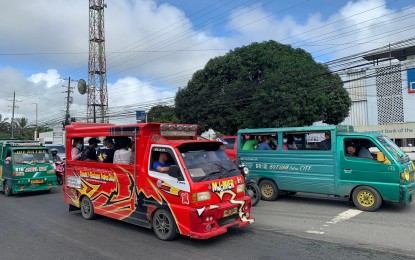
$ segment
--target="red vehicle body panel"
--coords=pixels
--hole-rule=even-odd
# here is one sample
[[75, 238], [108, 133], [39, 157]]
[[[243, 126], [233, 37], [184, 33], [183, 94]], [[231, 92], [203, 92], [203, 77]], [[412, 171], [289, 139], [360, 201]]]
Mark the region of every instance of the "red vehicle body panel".
[[[237, 186], [244, 183], [244, 178], [240, 175], [227, 178], [197, 182], [193, 182], [183, 160], [178, 151], [178, 147], [184, 144], [210, 143], [218, 141], [199, 140], [196, 131], [189, 131], [189, 136], [163, 136], [160, 123], [154, 123], [123, 125], [83, 123], [74, 123], [66, 128], [66, 165], [64, 182], [63, 186], [65, 202], [79, 209], [82, 196], [88, 196], [93, 204], [95, 213], [145, 227], [151, 228], [152, 215], [156, 209], [163, 208], [168, 209], [174, 217], [179, 233], [186, 236], [199, 239], [206, 239], [226, 232], [229, 226], [246, 226], [254, 221], [250, 215], [251, 202], [249, 197], [242, 192], [237, 193]], [[133, 164], [124, 165], [111, 163], [87, 162], [71, 159], [72, 139], [87, 136], [128, 136], [132, 137], [135, 148]], [[182, 182], [172, 180], [166, 173], [159, 173], [151, 170], [151, 152], [153, 146], [166, 147], [174, 151], [177, 157], [179, 167], [186, 180]], [[210, 192], [210, 200], [197, 202], [193, 197], [199, 192]]]

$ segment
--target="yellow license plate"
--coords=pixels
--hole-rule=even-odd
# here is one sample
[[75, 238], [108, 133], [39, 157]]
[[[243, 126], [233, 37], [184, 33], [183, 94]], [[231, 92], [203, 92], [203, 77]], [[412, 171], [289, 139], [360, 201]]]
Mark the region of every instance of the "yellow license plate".
[[237, 208], [235, 207], [236, 208], [229, 209], [224, 211], [224, 215], [223, 216], [225, 217], [233, 215], [237, 213]]
[[38, 184], [43, 183], [43, 179], [39, 179], [35, 180], [31, 180], [31, 184]]

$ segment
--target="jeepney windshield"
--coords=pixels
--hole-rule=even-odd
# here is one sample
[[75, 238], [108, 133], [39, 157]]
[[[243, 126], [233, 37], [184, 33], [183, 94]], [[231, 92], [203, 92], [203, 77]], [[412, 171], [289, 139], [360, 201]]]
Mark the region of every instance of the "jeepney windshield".
[[215, 143], [214, 145], [205, 145], [187, 146], [179, 148], [186, 167], [193, 181], [197, 182], [216, 179], [226, 178], [234, 176], [240, 175], [239, 171], [234, 164], [219, 145]]
[[382, 143], [382, 144], [390, 153], [397, 161], [403, 162], [410, 159], [409, 158], [408, 155], [407, 155], [391, 140], [388, 137], [384, 136], [380, 136], [376, 138]]
[[30, 149], [26, 150], [14, 150], [13, 153], [13, 163], [18, 164], [35, 164], [40, 163], [49, 162], [48, 154], [46, 149]]

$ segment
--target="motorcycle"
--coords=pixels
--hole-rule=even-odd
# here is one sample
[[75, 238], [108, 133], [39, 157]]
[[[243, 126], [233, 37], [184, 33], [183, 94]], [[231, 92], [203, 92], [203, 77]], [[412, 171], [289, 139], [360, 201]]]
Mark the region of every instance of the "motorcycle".
[[56, 169], [57, 183], [58, 185], [62, 185], [63, 183], [64, 174], [65, 168], [65, 163], [61, 161], [56, 161], [58, 162], [55, 162]]
[[249, 174], [249, 169], [243, 165], [238, 166], [241, 170], [242, 175], [244, 176], [245, 182], [245, 194], [249, 196], [251, 199], [251, 205], [254, 206], [258, 204], [260, 200], [261, 196], [260, 190], [259, 187], [254, 180], [249, 180], [245, 177]]

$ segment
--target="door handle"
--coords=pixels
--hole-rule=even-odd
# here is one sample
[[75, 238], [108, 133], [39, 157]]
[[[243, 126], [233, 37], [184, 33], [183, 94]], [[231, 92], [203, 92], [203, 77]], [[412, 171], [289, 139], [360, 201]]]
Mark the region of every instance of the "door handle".
[[347, 173], [351, 173], [352, 171], [352, 169], [347, 169], [349, 168], [343, 170], [345, 171], [343, 172]]

